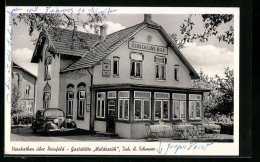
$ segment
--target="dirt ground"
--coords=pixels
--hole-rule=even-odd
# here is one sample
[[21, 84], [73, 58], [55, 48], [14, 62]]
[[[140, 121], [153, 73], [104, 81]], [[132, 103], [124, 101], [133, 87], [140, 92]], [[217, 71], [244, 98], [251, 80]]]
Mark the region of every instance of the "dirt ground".
[[[145, 142], [148, 140], [144, 139], [126, 139], [114, 137], [108, 137], [100, 135], [81, 135], [75, 134], [77, 135], [69, 134], [63, 134], [48, 136], [48, 137], [41, 133], [34, 134], [31, 128], [29, 127], [25, 127], [21, 128], [13, 128], [11, 131], [11, 141], [18, 141], [22, 142], [27, 141], [46, 141], [51, 142], [49, 141], [58, 142], [70, 142], [91, 141], [99, 141], [101, 140], [105, 142]], [[181, 140], [174, 140], [171, 138], [159, 138], [157, 141], [159, 140], [163, 142], [233, 142], [233, 135], [221, 134], [216, 138], [195, 139]]]

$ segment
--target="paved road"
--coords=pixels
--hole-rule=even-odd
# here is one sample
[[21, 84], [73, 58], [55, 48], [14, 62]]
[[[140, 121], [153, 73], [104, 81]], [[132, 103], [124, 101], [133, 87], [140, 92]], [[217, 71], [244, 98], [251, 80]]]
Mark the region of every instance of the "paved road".
[[[71, 142], [90, 141], [99, 141], [101, 140], [105, 142], [144, 142], [147, 140], [143, 139], [124, 139], [118, 138], [106, 137], [98, 135], [92, 135], [94, 136], [88, 135], [62, 135], [56, 136], [58, 135], [46, 137], [45, 135], [40, 133], [34, 134], [31, 128], [27, 127], [25, 128], [20, 128], [12, 129], [11, 137], [11, 141], [46, 141], [51, 142], [49, 141], [62, 142]], [[208, 141], [221, 142], [232, 142], [233, 140], [233, 135], [226, 135], [222, 134], [217, 140], [206, 139], [202, 139], [199, 141], [204, 142]], [[164, 142], [185, 142], [194, 141], [198, 142], [198, 140], [197, 139], [191, 140], [173, 140], [170, 138], [162, 138], [161, 140]]]

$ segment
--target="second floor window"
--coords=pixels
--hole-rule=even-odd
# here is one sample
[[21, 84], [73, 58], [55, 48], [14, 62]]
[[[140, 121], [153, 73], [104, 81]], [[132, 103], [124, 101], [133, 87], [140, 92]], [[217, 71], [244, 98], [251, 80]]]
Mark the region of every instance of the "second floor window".
[[113, 76], [119, 76], [119, 57], [113, 57]]
[[142, 69], [143, 55], [139, 53], [131, 53], [131, 61], [130, 76], [133, 78], [142, 78]]
[[175, 81], [179, 81], [179, 65], [175, 65], [174, 68], [174, 79]]
[[51, 78], [51, 72], [50, 74], [51, 70], [51, 60], [52, 62], [51, 57], [47, 57], [45, 60], [45, 68], [44, 79], [46, 80], [50, 80]]
[[165, 80], [166, 78], [166, 64], [167, 60], [166, 62], [167, 59], [164, 57], [159, 56], [155, 56], [155, 64], [156, 62], [155, 68], [155, 72], [156, 80]]

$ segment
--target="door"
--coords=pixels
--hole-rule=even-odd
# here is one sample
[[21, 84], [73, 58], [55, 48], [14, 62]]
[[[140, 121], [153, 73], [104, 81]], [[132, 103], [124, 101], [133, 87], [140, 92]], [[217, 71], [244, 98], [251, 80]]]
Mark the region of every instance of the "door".
[[107, 132], [114, 133], [115, 133], [115, 118], [116, 114], [115, 116], [116, 110], [115, 112], [116, 104], [116, 99], [108, 99], [108, 103], [107, 106], [108, 104], [107, 119], [107, 129], [106, 127]]

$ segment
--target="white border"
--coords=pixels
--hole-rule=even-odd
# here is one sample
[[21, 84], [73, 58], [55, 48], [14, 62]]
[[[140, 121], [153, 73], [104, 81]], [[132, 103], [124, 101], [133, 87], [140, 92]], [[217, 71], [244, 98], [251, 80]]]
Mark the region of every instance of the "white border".
[[[10, 19], [10, 13], [12, 10], [16, 13], [34, 13], [35, 7], [5, 7], [6, 16], [5, 19], [5, 88], [5, 133], [4, 131], [5, 139], [5, 154], [9, 155], [13, 154], [20, 155], [82, 155], [162, 155], [164, 154], [169, 143], [149, 142], [108, 142], [101, 141], [89, 142], [86, 141], [74, 142], [18, 142], [10, 141], [10, 122], [11, 124], [10, 115], [10, 91], [7, 87], [7, 85], [11, 85], [11, 71], [10, 67], [11, 63], [9, 59], [11, 52], [11, 46], [7, 43], [11, 41], [12, 37], [9, 32], [11, 31], [11, 26], [9, 25]], [[231, 155], [239, 155], [239, 22], [240, 12], [239, 8], [218, 8], [184, 7], [113, 7], [93, 7], [100, 11], [102, 10], [106, 11], [110, 8], [116, 11], [110, 14], [141, 14], [145, 13], [160, 14], [200, 14], [204, 13], [211, 14], [234, 14], [234, 28], [235, 26], [234, 34], [235, 38], [234, 47], [234, 75], [235, 77], [234, 102], [234, 143], [215, 143], [211, 145], [204, 151], [196, 149], [180, 149], [175, 153], [173, 148], [169, 151], [168, 151], [166, 155], [195, 155], [193, 156], [203, 155], [207, 156], [212, 155], [220, 155], [224, 156]], [[114, 146], [120, 148], [123, 146], [128, 146], [132, 148], [146, 147], [147, 148], [152, 147], [160, 150], [158, 151], [143, 151], [113, 152], [107, 151], [91, 152], [85, 151], [71, 152], [72, 147], [90, 147], [94, 149], [97, 145], [101, 147], [103, 146], [110, 147]], [[39, 146], [44, 147], [52, 146], [53, 147], [65, 147], [65, 151], [61, 152], [49, 151], [35, 152], [37, 151], [12, 151], [12, 146], [20, 147], [24, 147], [28, 146], [34, 148]], [[67, 9], [76, 13], [81, 8], [81, 12], [84, 8], [87, 14], [92, 7], [64, 7], [61, 6], [57, 9]], [[178, 146], [178, 148], [186, 144], [191, 145], [188, 143], [170, 143], [170, 146]], [[39, 7], [36, 13], [46, 13], [46, 7]], [[51, 7], [51, 9], [55, 9], [58, 7]], [[200, 143], [201, 146], [206, 143]], [[71, 13], [70, 11], [65, 13]], [[15, 10], [20, 9], [22, 10]]]

